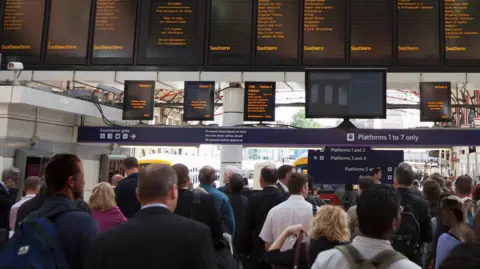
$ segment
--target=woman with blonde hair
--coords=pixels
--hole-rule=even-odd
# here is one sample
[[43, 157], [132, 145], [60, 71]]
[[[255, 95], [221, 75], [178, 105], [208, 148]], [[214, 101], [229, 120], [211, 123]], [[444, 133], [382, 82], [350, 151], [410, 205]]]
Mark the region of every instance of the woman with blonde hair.
[[99, 227], [99, 231], [102, 232], [107, 230], [127, 220], [116, 204], [115, 197], [115, 193], [113, 187], [109, 183], [103, 182], [96, 185], [93, 190], [91, 196], [89, 200], [89, 205], [92, 210], [92, 215], [97, 222]]
[[[313, 263], [319, 253], [333, 248], [338, 245], [344, 244], [348, 243], [350, 238], [349, 221], [346, 213], [340, 206], [325, 205], [320, 207], [315, 217], [313, 217], [311, 230], [308, 233], [310, 242], [308, 251], [310, 258], [309, 262], [307, 261], [306, 252], [307, 245], [306, 242], [302, 243], [300, 251], [299, 264], [299, 268], [310, 268], [311, 264], [307, 263]], [[266, 252], [264, 257], [266, 262], [275, 266], [292, 268], [294, 264], [296, 246], [289, 250], [280, 253], [281, 247], [289, 237], [294, 236], [298, 237], [307, 232], [301, 224], [287, 227], [282, 234], [271, 246], [268, 252]]]

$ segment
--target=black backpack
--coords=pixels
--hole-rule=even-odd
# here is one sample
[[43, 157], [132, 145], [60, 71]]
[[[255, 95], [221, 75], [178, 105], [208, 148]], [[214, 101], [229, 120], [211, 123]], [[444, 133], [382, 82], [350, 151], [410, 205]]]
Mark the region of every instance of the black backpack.
[[391, 241], [393, 248], [407, 257], [411, 259], [415, 256], [416, 252], [420, 249], [419, 241], [420, 235], [420, 226], [411, 206], [407, 204], [404, 208], [401, 214], [402, 220], [401, 218], [400, 226], [397, 230], [392, 237]]

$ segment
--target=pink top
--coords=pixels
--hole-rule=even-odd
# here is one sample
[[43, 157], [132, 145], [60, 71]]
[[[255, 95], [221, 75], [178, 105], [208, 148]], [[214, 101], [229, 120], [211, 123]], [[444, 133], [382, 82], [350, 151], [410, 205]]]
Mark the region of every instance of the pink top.
[[99, 232], [103, 232], [117, 225], [126, 221], [128, 221], [120, 210], [118, 206], [114, 206], [110, 211], [104, 212], [97, 209], [92, 209], [92, 214], [95, 220], [96, 220], [99, 227]]

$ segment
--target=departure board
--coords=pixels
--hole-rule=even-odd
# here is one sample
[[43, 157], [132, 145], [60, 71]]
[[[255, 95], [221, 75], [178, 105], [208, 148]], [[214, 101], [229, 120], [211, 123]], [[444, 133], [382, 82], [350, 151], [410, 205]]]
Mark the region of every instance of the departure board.
[[198, 82], [186, 81], [184, 89], [184, 108], [183, 121], [201, 121], [214, 120], [214, 98], [215, 82], [204, 82], [206, 81]]
[[132, 64], [133, 62], [136, 17], [137, 9], [137, 0], [97, 0], [96, 6], [94, 36], [93, 39], [92, 64]]
[[1, 53], [5, 55], [7, 62], [14, 61], [30, 64], [40, 64], [43, 24], [44, 20], [45, 0], [5, 0], [3, 10], [3, 25], [1, 43]]
[[393, 16], [393, 0], [350, 0], [350, 15], [350, 63], [353, 65], [389, 65], [392, 63], [393, 47], [393, 24], [392, 20]]
[[480, 30], [480, 1], [472, 0], [444, 0], [444, 13], [445, 35], [445, 60], [447, 64], [460, 65], [480, 65], [480, 38], [479, 34]]
[[255, 48], [256, 54], [256, 64], [262, 66], [279, 66], [294, 65], [298, 63], [299, 17], [299, 0], [257, 0], [257, 9], [256, 44]]
[[51, 0], [51, 5], [49, 25], [48, 36], [48, 42], [46, 56], [46, 64], [86, 64], [87, 60], [87, 50], [89, 35], [91, 0]]
[[211, 65], [251, 65], [252, 39], [253, 6], [251, 0], [212, 0], [210, 19], [210, 34], [208, 51], [209, 53], [208, 63]]
[[124, 120], [154, 120], [154, 107], [155, 103], [154, 98], [155, 85], [155, 81], [125, 81], [124, 88], [123, 119]]
[[202, 65], [204, 58], [204, 52], [206, 20], [206, 0], [147, 0], [142, 2], [142, 20], [141, 24], [139, 62], [141, 64], [176, 65]]
[[440, 122], [451, 121], [452, 117], [451, 98], [451, 82], [420, 82], [420, 120], [423, 122]]
[[245, 82], [244, 113], [244, 121], [275, 121], [275, 104], [276, 82]]
[[398, 63], [401, 65], [438, 65], [440, 62], [440, 27], [439, 23], [440, 15], [440, 4], [438, 0], [397, 0], [397, 51]]
[[304, 0], [303, 51], [303, 65], [344, 65], [345, 61], [346, 11], [345, 0]]

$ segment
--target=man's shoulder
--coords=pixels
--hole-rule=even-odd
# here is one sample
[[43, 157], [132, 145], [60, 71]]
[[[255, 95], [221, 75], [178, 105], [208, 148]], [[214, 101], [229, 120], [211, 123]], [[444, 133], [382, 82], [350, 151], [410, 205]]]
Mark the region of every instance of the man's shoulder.
[[138, 180], [138, 178], [137, 174], [133, 174], [129, 176], [120, 181], [116, 187], [116, 189], [121, 188], [132, 185], [132, 184], [136, 184]]

